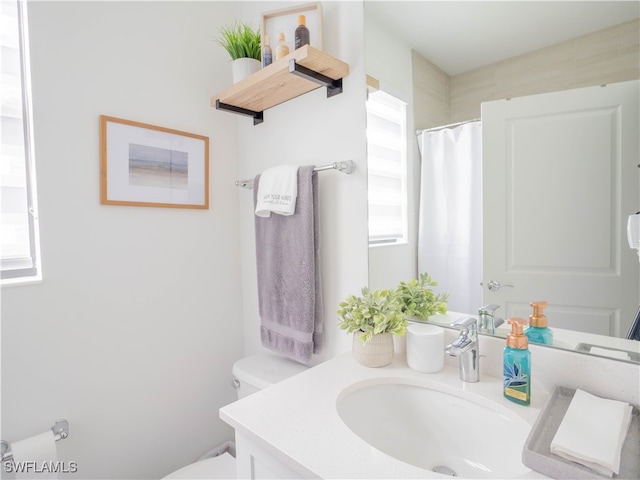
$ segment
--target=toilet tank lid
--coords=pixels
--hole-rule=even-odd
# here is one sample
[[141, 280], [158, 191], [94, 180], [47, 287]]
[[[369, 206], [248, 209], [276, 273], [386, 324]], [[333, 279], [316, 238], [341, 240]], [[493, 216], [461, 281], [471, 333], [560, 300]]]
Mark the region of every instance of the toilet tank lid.
[[308, 367], [289, 359], [274, 354], [266, 353], [260, 353], [240, 359], [233, 364], [233, 373], [239, 380], [244, 381], [258, 388], [262, 389], [267, 387], [308, 369]]

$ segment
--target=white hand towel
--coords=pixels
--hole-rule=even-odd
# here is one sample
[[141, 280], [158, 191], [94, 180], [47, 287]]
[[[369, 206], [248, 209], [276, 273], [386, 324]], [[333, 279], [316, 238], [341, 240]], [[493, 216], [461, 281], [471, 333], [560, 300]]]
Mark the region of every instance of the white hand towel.
[[266, 170], [261, 174], [260, 179], [255, 214], [260, 217], [270, 217], [271, 212], [286, 216], [294, 215], [297, 196], [297, 181], [298, 165], [280, 165]]
[[621, 450], [628, 432], [631, 420], [632, 407], [627, 403], [598, 397], [577, 389], [567, 411], [550, 445], [550, 452], [574, 462], [581, 464], [604, 475], [611, 477], [615, 473], [619, 473], [620, 466]]

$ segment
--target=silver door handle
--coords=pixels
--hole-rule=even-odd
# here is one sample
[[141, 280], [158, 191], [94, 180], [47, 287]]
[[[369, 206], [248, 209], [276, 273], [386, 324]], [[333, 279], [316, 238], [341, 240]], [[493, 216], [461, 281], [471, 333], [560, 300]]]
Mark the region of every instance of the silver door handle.
[[499, 291], [498, 290], [502, 287], [514, 287], [514, 285], [501, 285], [499, 281], [494, 280], [490, 280], [487, 284], [488, 289], [493, 292]]

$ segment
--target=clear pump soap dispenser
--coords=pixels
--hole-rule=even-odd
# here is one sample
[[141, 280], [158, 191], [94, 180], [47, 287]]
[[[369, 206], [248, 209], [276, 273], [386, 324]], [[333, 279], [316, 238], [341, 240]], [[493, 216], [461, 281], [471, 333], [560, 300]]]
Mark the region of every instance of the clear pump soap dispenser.
[[546, 301], [541, 301], [539, 302], [531, 302], [530, 304], [533, 308], [533, 313], [529, 317], [529, 326], [524, 332], [530, 342], [540, 344], [549, 345], [553, 345], [553, 331], [547, 327], [547, 318], [543, 313], [544, 308], [548, 305]]
[[531, 379], [531, 355], [528, 349], [528, 341], [523, 332], [523, 328], [527, 322], [521, 318], [509, 318], [508, 322], [512, 327], [511, 333], [507, 335], [507, 344], [504, 349], [503, 366], [503, 391], [504, 397], [516, 403], [523, 405], [530, 405]]

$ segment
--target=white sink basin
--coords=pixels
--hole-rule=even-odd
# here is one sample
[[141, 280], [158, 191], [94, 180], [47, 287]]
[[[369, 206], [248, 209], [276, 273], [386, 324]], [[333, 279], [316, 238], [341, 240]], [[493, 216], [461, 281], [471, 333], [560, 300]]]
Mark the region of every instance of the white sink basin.
[[463, 391], [444, 391], [444, 387], [436, 384], [427, 388], [406, 383], [398, 383], [390, 379], [382, 383], [354, 385], [338, 397], [337, 408], [340, 418], [359, 437], [373, 447], [399, 460], [427, 470], [470, 478], [513, 478], [525, 475], [531, 471], [521, 463], [522, 449], [531, 427], [525, 420], [506, 408], [485, 398], [469, 394]]

